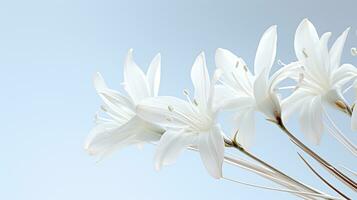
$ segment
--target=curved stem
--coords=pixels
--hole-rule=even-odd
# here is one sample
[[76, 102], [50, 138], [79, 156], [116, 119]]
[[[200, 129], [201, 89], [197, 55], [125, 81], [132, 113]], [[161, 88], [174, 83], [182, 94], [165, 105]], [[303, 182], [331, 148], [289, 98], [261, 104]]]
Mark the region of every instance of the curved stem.
[[298, 154], [303, 161], [315, 175], [319, 178], [327, 185], [336, 192], [343, 197], [348, 200], [350, 200], [352, 199], [348, 197], [340, 191], [330, 183], [317, 172], [299, 153]]
[[[225, 177], [221, 177], [225, 180], [239, 184], [240, 184], [252, 187], [257, 188], [274, 191], [285, 192], [298, 195], [307, 195], [316, 197], [320, 197], [326, 199], [326, 196], [324, 195], [314, 193], [302, 192], [294, 190], [283, 189], [275, 188], [264, 186], [248, 183], [240, 181]], [[341, 198], [335, 198], [331, 197], [330, 199], [338, 200]]]
[[343, 183], [355, 191], [357, 191], [357, 184], [351, 179], [325, 160], [304, 144], [297, 138], [286, 128], [281, 119], [281, 118], [278, 117], [276, 122], [275, 123], [279, 126], [295, 145], [296, 145], [315, 160], [319, 163], [329, 172], [333, 175]]
[[247, 156], [261, 164], [271, 170], [275, 173], [284, 178], [307, 190], [308, 191], [319, 194], [323, 194], [321, 192], [298, 181], [289, 176], [271, 165], [264, 161], [259, 158], [253, 154], [247, 151], [240, 145], [236, 142], [234, 140], [232, 141], [226, 139], [225, 142], [227, 146], [232, 147], [238, 150]]

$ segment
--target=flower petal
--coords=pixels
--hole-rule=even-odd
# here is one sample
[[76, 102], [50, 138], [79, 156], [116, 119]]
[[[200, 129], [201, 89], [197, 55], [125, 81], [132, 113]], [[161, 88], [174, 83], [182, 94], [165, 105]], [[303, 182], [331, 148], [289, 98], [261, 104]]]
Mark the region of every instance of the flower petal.
[[340, 89], [342, 87], [348, 82], [352, 79], [356, 79], [357, 77], [357, 68], [351, 64], [343, 64], [343, 65], [335, 70], [332, 75], [332, 83], [335, 85], [332, 87]]
[[309, 141], [316, 145], [319, 144], [323, 130], [322, 113], [323, 112], [321, 99], [319, 96], [315, 97], [314, 97], [310, 100], [306, 101], [304, 105], [300, 114], [300, 126], [302, 131], [305, 135]]
[[269, 85], [270, 91], [275, 91], [275, 90], [279, 83], [286, 79], [290, 78], [296, 81], [299, 81], [300, 76], [303, 72], [301, 63], [299, 62], [293, 62], [291, 63], [286, 65], [282, 67], [273, 74], [269, 80]]
[[133, 103], [127, 98], [118, 92], [114, 90], [109, 89], [100, 73], [96, 73], [94, 77], [94, 85], [98, 94], [102, 99], [107, 113], [119, 122], [127, 121], [128, 120], [133, 116], [135, 115], [135, 109]]
[[267, 29], [263, 35], [259, 43], [256, 54], [254, 64], [254, 72], [257, 77], [266, 67], [267, 69], [267, 76], [269, 75], [270, 69], [272, 66], [274, 62], [276, 54], [277, 38], [277, 26], [275, 25]]
[[157, 54], [153, 59], [150, 64], [147, 74], [147, 78], [151, 93], [151, 96], [157, 96], [158, 94], [160, 84], [161, 68], [161, 55], [159, 54]]
[[310, 54], [314, 54], [316, 46], [317, 45], [319, 41], [319, 37], [316, 30], [314, 26], [308, 19], [304, 19], [299, 25], [296, 31], [295, 35], [294, 46], [296, 55], [299, 60], [304, 60], [305, 58], [304, 51], [308, 51], [306, 53], [311, 56]]
[[126, 60], [124, 66], [124, 77], [125, 89], [128, 93], [129, 95], [135, 103], [135, 104], [139, 103], [142, 99], [149, 97], [150, 97], [150, 91], [146, 77], [143, 72], [137, 65], [134, 61], [133, 58], [133, 51], [134, 50], [130, 49], [127, 55]]
[[300, 113], [301, 109], [307, 98], [312, 98], [312, 94], [304, 90], [300, 89], [299, 89], [294, 92], [290, 96], [283, 100], [281, 105], [282, 109], [282, 118], [284, 121], [288, 121], [288, 120], [292, 114], [296, 113]]
[[254, 93], [256, 104], [258, 108], [261, 112], [265, 114], [265, 115], [268, 119], [275, 120], [277, 115], [280, 115], [281, 110], [280, 107], [280, 102], [277, 96], [274, 92], [274, 91], [270, 90], [270, 86], [268, 84], [268, 80], [266, 79], [266, 75], [268, 68], [265, 68], [262, 73], [258, 76], [254, 83]]
[[198, 148], [204, 165], [211, 176], [217, 179], [221, 178], [222, 176], [222, 167], [224, 156], [224, 143], [223, 136], [222, 136], [220, 128], [216, 126], [214, 126], [209, 132], [201, 133], [199, 135], [199, 141]]
[[319, 48], [321, 55], [321, 64], [316, 66], [322, 66], [321, 72], [326, 73], [325, 76], [326, 77], [328, 77], [329, 73], [331, 69], [330, 68], [330, 57], [328, 49], [328, 45], [329, 39], [331, 36], [331, 32], [325, 32], [321, 37], [320, 41]]
[[126, 123], [122, 124], [118, 124], [114, 122], [107, 122], [99, 124], [93, 128], [85, 143], [85, 148], [90, 154], [95, 155], [102, 157], [111, 153], [116, 149], [124, 147], [128, 145], [137, 143], [142, 142], [155, 141], [159, 139], [163, 131], [163, 130], [155, 126], [148, 123], [137, 117], [134, 117]]
[[137, 111], [138, 115], [144, 119], [164, 127], [179, 128], [189, 126], [194, 127], [196, 126], [197, 118], [200, 116], [194, 112], [192, 105], [187, 102], [177, 98], [168, 96], [160, 96], [158, 97], [148, 98], [142, 101], [137, 107]]
[[[247, 81], [246, 78], [245, 73], [247, 73], [248, 77], [252, 77], [252, 75], [248, 69], [246, 64], [243, 59], [239, 58], [234, 54], [228, 50], [220, 48], [219, 47], [216, 51], [215, 56], [215, 63], [217, 68], [222, 69], [224, 73], [222, 79], [225, 83], [226, 82], [234, 88], [237, 80], [240, 82], [243, 81]], [[233, 77], [235, 76], [236, 78]], [[238, 83], [241, 84], [243, 83]]]
[[203, 52], [196, 58], [196, 59], [192, 67], [191, 74], [192, 83], [193, 83], [195, 90], [195, 98], [198, 103], [200, 108], [204, 109], [207, 107], [207, 103], [210, 93], [210, 78], [207, 69], [206, 65], [205, 56]]
[[214, 104], [219, 105], [221, 104], [221, 102], [226, 100], [231, 99], [236, 97], [235, 92], [235, 90], [229, 86], [223, 85], [215, 85], [215, 91], [214, 100]]
[[177, 158], [183, 150], [194, 142], [196, 136], [191, 133], [186, 133], [182, 131], [172, 129], [168, 129], [161, 138], [158, 144], [155, 156], [155, 167], [158, 171], [159, 170], [161, 169], [163, 165], [167, 165], [172, 164], [176, 161]]
[[332, 69], [337, 69], [340, 65], [341, 56], [343, 51], [344, 46], [348, 33], [350, 29], [351, 28], [347, 28], [338, 38], [335, 42], [331, 48], [329, 52], [330, 56], [330, 60]]
[[247, 149], [251, 147], [253, 143], [255, 136], [255, 119], [254, 110], [250, 109], [249, 109], [244, 112], [239, 113], [235, 118], [236, 124], [237, 122], [237, 127], [238, 133], [236, 138], [238, 143]]
[[244, 96], [240, 97], [238, 96], [236, 97], [224, 100], [221, 100], [220, 105], [219, 107], [224, 110], [239, 110], [251, 107], [255, 107], [255, 99], [251, 97], [246, 97]]
[[253, 84], [254, 78], [253, 76], [247, 67], [246, 63], [242, 59], [237, 57], [231, 52], [227, 50], [219, 48], [216, 51], [215, 59], [217, 68], [222, 69], [223, 73], [221, 80], [224, 86], [231, 88], [233, 90], [232, 95], [245, 96], [252, 96]]

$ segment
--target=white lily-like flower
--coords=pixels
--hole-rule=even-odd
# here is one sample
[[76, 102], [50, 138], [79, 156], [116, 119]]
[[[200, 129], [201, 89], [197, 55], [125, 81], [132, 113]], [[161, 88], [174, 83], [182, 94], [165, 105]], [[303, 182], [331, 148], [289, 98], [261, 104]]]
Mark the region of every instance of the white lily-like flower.
[[283, 67], [270, 76], [269, 75], [276, 56], [277, 34], [276, 26], [271, 26], [263, 35], [259, 43], [256, 54], [254, 64], [254, 76], [249, 70], [243, 59], [239, 58], [229, 51], [224, 49], [217, 49], [215, 58], [216, 66], [225, 72], [221, 79], [222, 85], [217, 85], [217, 91], [216, 100], [221, 103], [222, 109], [234, 109], [238, 111], [235, 117], [235, 122], [239, 131], [236, 136], [239, 144], [246, 148], [250, 147], [253, 141], [255, 133], [255, 112], [258, 111], [263, 113], [270, 121], [276, 121], [280, 116], [281, 111], [279, 99], [275, 91], [275, 89], [279, 82], [290, 76], [295, 75], [300, 68], [299, 63], [292, 63]]
[[[350, 112], [350, 109], [342, 95], [342, 87], [356, 76], [357, 72], [356, 68], [350, 64], [344, 64], [340, 66], [340, 60], [346, 38], [348, 34], [349, 28], [342, 33], [334, 43], [330, 50], [328, 48], [328, 43], [331, 33], [327, 32], [319, 38], [318, 34], [312, 23], [305, 18], [299, 25], [296, 31], [294, 44], [296, 56], [303, 66], [303, 78], [298, 84], [298, 89], [293, 92], [292, 95], [285, 99], [282, 104], [284, 121], [293, 113], [300, 113], [300, 122], [302, 131], [310, 141], [315, 144], [319, 143], [324, 126], [323, 121], [324, 110], [324, 104], [333, 106], [345, 112]], [[343, 135], [339, 134], [339, 139], [345, 140]]]
[[213, 104], [213, 98], [215, 89], [214, 85], [218, 78], [220, 72], [216, 72], [211, 82], [209, 76], [206, 66], [205, 56], [202, 52], [196, 59], [192, 67], [191, 76], [195, 91], [194, 96], [194, 100], [191, 100], [187, 91], [184, 92], [189, 101], [185, 101], [174, 97], [164, 96], [146, 99], [138, 105], [137, 109], [139, 116], [147, 120], [162, 126], [167, 130], [159, 142], [155, 158], [155, 165], [156, 169], [160, 169], [164, 165], [170, 164], [174, 162], [182, 150], [190, 146], [197, 148], [200, 153], [201, 158], [210, 175], [216, 178], [222, 178], [222, 166], [224, 155], [224, 141], [221, 129], [216, 120], [217, 109]]
[[160, 82], [160, 77], [161, 59], [159, 53], [152, 61], [146, 75], [143, 72], [136, 64], [133, 59], [132, 53], [132, 49], [130, 49], [127, 55], [124, 66], [124, 87], [129, 96], [127, 97], [114, 90], [108, 88], [102, 77], [99, 73], [95, 74], [94, 79], [94, 85], [98, 95], [102, 98], [103, 102], [102, 111], [110, 118], [96, 117], [96, 125], [92, 130], [85, 143], [85, 149], [92, 155], [102, 157], [112, 152], [117, 149], [133, 144], [140, 144], [144, 142], [150, 142], [159, 140], [164, 131], [162, 128], [154, 124], [148, 122], [137, 116], [136, 111], [136, 105], [146, 98], [157, 96]]

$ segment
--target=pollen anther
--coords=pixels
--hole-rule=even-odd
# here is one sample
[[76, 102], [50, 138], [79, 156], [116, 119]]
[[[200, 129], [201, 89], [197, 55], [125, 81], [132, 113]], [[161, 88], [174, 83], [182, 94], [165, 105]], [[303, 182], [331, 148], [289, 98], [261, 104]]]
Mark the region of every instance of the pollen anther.
[[308, 55], [305, 49], [303, 49], [302, 52], [304, 54], [305, 58], [308, 58]]
[[347, 109], [346, 104], [341, 101], [342, 100], [337, 100], [335, 103], [337, 107], [342, 108], [340, 109], [346, 110]]
[[172, 112], [174, 111], [174, 108], [170, 105], [169, 104], [168, 109], [171, 113]]

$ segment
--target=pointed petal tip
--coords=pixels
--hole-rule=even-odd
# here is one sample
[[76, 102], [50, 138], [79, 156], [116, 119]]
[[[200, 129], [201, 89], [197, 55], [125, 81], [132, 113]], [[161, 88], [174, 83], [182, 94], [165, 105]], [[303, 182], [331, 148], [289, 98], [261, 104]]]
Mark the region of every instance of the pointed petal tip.
[[99, 72], [96, 72], [93, 77], [93, 81], [94, 87], [98, 92], [101, 90], [102, 90], [107, 87], [103, 77], [102, 76]]
[[325, 32], [326, 35], [330, 37], [332, 34], [331, 32]]
[[192, 69], [196, 66], [201, 66], [196, 64], [197, 63], [201, 63], [199, 62], [205, 63], [205, 56], [204, 51], [201, 51], [201, 52], [196, 58], [194, 63], [192, 67]]
[[301, 22], [301, 24], [306, 23], [311, 23], [309, 19], [308, 18], [304, 18]]
[[223, 56], [227, 54], [232, 53], [227, 49], [221, 48], [217, 48], [215, 52], [215, 57], [217, 60], [218, 56]]
[[126, 63], [130, 61], [133, 60], [133, 50], [134, 49], [130, 48], [127, 53], [125, 61], [125, 64], [128, 64]]
[[161, 171], [162, 166], [160, 165], [162, 164], [157, 163], [156, 162], [154, 167], [157, 172]]
[[222, 178], [223, 177], [222, 168], [222, 166], [219, 171], [216, 173], [211, 173], [211, 175], [214, 179], [218, 179], [217, 180]]
[[347, 27], [345, 31], [341, 34], [346, 35], [349, 33], [349, 32], [351, 28], [352, 27]]
[[223, 51], [223, 49], [221, 48], [217, 48], [215, 51], [215, 57]]
[[272, 25], [269, 29], [274, 30], [272, 31], [277, 31], [277, 25]]
[[220, 52], [226, 51], [226, 49], [222, 48], [217, 48], [216, 50], [216, 54]]
[[84, 151], [89, 155], [91, 156], [95, 156], [95, 153], [90, 147], [91, 144], [88, 142], [89, 143], [85, 143], [83, 147]]
[[267, 29], [265, 33], [270, 33], [271, 32], [275, 38], [277, 35], [277, 25], [273, 25], [271, 26]]
[[100, 72], [95, 72], [97, 73], [94, 73], [93, 77], [93, 81], [95, 81], [99, 79], [103, 79], [103, 78]]
[[313, 26], [312, 22], [307, 18], [304, 18], [300, 23], [298, 27], [299, 29], [299, 27], [303, 27], [312, 25]]
[[273, 25], [271, 26], [267, 29], [266, 30], [263, 35], [265, 35], [271, 33], [275, 34], [276, 36], [277, 32], [277, 25]]
[[161, 53], [157, 53], [154, 57], [151, 62], [151, 65], [154, 61], [158, 61], [160, 64], [161, 60]]
[[90, 155], [94, 155], [92, 150], [91, 149], [91, 145], [93, 140], [92, 139], [94, 138], [90, 137], [87, 137], [85, 140], [84, 144], [83, 145], [83, 149]]

